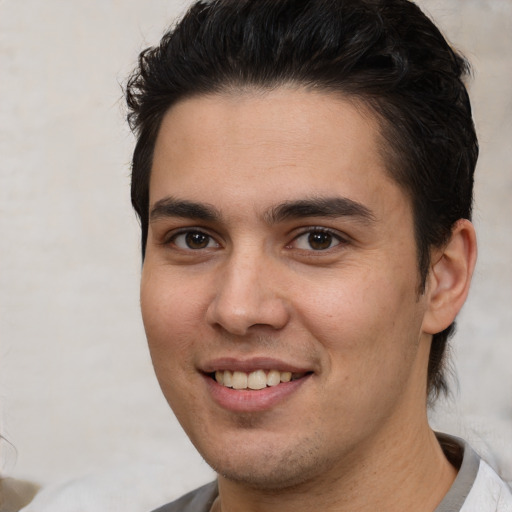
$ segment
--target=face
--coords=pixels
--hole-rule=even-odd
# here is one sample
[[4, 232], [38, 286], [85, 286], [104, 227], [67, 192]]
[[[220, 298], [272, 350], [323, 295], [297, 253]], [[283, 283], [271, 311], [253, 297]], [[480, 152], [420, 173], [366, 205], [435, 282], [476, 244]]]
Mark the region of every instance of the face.
[[329, 94], [282, 88], [268, 93], [247, 92], [197, 97], [178, 103], [166, 114], [156, 143], [150, 186], [150, 225], [141, 286], [142, 313], [154, 367], [163, 392], [187, 434], [208, 463], [227, 478], [262, 488], [278, 488], [346, 472], [355, 461], [368, 460], [375, 447], [410, 428], [425, 414], [426, 374], [430, 338], [421, 327], [428, 305], [425, 296], [417, 296], [418, 271], [411, 205], [402, 190], [389, 177], [378, 149], [380, 142], [377, 121], [359, 105]]

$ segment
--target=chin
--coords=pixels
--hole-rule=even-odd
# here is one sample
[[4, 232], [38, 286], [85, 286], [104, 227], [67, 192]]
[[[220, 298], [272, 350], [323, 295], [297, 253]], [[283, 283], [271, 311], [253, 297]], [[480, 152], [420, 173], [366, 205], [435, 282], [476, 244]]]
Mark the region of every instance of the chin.
[[308, 481], [314, 480], [316, 476], [325, 472], [331, 461], [326, 460], [320, 453], [321, 444], [319, 439], [309, 439], [291, 446], [279, 448], [268, 443], [259, 443], [259, 447], [249, 441], [242, 450], [237, 450], [234, 446], [220, 454], [203, 455], [206, 461], [220, 477], [252, 489], [263, 490], [270, 492], [280, 492], [303, 484]]

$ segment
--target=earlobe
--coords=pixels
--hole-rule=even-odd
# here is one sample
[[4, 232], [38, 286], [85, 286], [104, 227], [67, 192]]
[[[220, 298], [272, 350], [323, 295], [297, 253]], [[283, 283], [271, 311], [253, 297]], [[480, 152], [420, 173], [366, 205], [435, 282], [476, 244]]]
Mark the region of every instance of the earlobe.
[[445, 329], [451, 324], [462, 307], [467, 297], [477, 255], [477, 245], [474, 227], [469, 220], [461, 219], [455, 225], [448, 243], [442, 248], [433, 252], [431, 266], [427, 284], [428, 306], [423, 322], [423, 332], [430, 334], [435, 334]]

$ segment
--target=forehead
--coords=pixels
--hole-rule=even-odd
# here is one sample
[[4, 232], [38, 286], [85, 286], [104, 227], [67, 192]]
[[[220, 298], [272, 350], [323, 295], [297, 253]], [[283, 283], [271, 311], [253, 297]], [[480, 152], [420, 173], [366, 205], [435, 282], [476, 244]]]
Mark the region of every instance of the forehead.
[[153, 204], [167, 195], [179, 193], [189, 198], [218, 203], [224, 195], [231, 199], [239, 197], [241, 206], [271, 203], [274, 196], [286, 193], [290, 199], [299, 199], [306, 194], [310, 196], [327, 196], [336, 189], [336, 193], [361, 202], [370, 199], [377, 202], [390, 200], [390, 190], [394, 201], [409, 202], [389, 175], [381, 149], [383, 145], [377, 117], [361, 104], [335, 94], [283, 87], [278, 89], [264, 92], [251, 90], [193, 97], [182, 101], [172, 107], [164, 117], [155, 146], [150, 187], [150, 203]]

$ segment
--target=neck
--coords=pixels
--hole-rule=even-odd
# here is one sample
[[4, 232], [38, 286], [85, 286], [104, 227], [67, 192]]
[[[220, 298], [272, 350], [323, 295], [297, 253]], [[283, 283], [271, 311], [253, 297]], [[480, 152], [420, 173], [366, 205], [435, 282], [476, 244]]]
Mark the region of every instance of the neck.
[[260, 489], [254, 489], [240, 483], [229, 481], [219, 475], [219, 498], [216, 506], [223, 512], [234, 512], [238, 510], [249, 512], [298, 512], [316, 510], [343, 512], [395, 512], [403, 510], [414, 510], [418, 512], [432, 512], [448, 491], [456, 476], [456, 471], [447, 460], [425, 417], [420, 428], [397, 429], [393, 436], [389, 433], [356, 450], [337, 466], [313, 479], [290, 488], [270, 492]]

